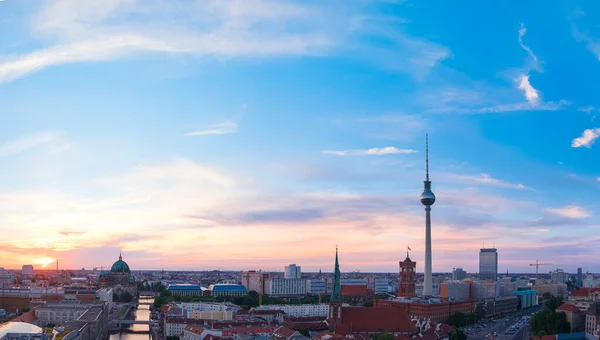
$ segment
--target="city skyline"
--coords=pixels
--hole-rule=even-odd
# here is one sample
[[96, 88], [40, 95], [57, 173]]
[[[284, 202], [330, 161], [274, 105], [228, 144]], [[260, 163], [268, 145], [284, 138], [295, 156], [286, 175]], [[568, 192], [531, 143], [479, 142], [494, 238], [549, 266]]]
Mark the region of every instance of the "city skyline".
[[308, 272], [331, 271], [331, 252], [337, 244], [343, 254], [343, 271], [396, 272], [407, 245], [420, 273], [424, 272], [425, 218], [419, 196], [423, 188], [425, 132], [429, 132], [432, 187], [437, 197], [432, 220], [433, 272], [451, 272], [455, 266], [477, 273], [479, 250], [484, 242], [498, 248], [498, 272], [533, 272], [529, 264], [538, 260], [568, 271], [600, 272], [598, 239], [600, 178], [600, 126], [596, 118], [600, 105], [594, 91], [600, 81], [592, 76], [600, 67], [600, 32], [593, 20], [600, 6], [592, 3], [568, 3], [532, 11], [527, 4], [449, 3], [422, 1], [339, 2], [254, 0], [242, 1], [88, 1], [60, 0], [48, 2], [0, 0], [0, 232], [0, 267], [19, 269], [24, 263], [51, 270], [58, 257], [61, 267], [73, 269], [108, 266], [121, 252], [133, 269], [273, 269], [296, 263]]

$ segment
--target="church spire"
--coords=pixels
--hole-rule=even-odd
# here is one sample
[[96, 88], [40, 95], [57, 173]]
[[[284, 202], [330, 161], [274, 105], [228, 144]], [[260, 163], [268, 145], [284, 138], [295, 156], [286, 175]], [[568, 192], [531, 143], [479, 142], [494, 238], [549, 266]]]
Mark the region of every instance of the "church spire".
[[338, 254], [338, 249], [336, 245], [335, 269], [334, 270], [334, 282], [333, 289], [331, 297], [330, 302], [335, 302], [339, 303], [343, 302], [343, 300], [341, 294], [341, 275], [339, 267]]

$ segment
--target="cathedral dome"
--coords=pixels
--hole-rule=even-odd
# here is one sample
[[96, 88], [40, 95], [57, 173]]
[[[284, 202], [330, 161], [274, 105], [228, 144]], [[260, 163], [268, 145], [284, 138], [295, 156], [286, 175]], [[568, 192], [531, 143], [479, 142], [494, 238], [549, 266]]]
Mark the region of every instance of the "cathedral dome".
[[122, 260], [122, 256], [120, 254], [119, 259], [119, 260], [114, 263], [111, 268], [110, 272], [113, 273], [130, 273], [130, 269], [128, 265], [125, 261]]

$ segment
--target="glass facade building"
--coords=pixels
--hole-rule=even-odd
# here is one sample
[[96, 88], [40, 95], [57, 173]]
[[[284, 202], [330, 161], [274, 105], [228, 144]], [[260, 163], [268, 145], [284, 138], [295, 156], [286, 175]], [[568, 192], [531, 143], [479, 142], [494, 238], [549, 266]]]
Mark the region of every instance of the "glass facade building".
[[479, 260], [479, 279], [484, 280], [490, 280], [497, 281], [498, 265], [498, 254], [496, 248], [484, 248], [480, 249]]

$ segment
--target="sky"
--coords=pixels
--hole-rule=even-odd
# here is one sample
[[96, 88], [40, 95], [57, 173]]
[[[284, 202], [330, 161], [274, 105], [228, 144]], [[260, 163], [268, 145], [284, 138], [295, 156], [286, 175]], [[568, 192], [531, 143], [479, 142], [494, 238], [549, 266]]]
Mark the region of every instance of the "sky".
[[499, 272], [533, 272], [532, 262], [551, 263], [539, 269], [600, 272], [599, 200], [600, 194], [600, 76], [600, 4], [594, 1], [466, 1], [460, 2], [380, 0], [287, 1], [283, 0], [1, 0], [0, 13], [0, 267], [17, 268], [24, 264], [50, 269], [58, 258], [61, 268], [107, 267], [117, 260], [120, 250], [132, 269], [211, 270], [281, 270], [290, 263], [301, 265], [304, 271], [332, 271], [335, 249], [339, 245], [341, 270], [396, 272], [408, 249], [420, 272], [424, 262], [424, 210], [419, 201], [425, 175], [425, 133], [429, 133], [430, 178], [438, 201], [432, 206], [433, 271], [449, 271], [456, 266], [477, 273], [479, 248], [496, 246], [499, 254]]

